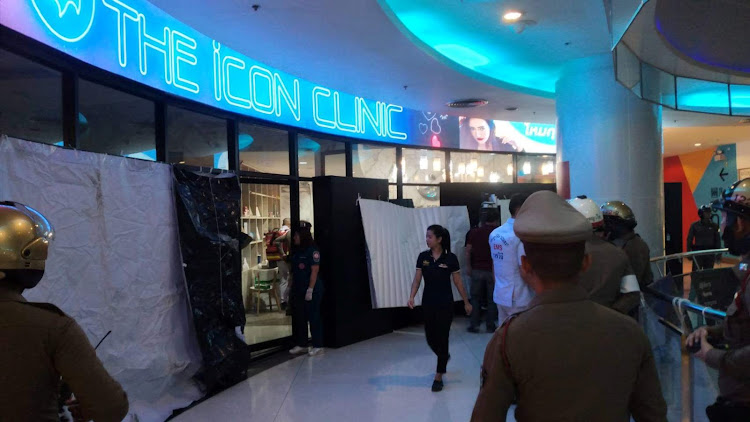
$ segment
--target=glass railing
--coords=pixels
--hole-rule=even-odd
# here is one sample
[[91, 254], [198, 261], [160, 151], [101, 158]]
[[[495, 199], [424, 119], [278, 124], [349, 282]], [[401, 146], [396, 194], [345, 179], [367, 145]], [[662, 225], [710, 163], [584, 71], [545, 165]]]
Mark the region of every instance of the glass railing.
[[672, 73], [644, 60], [626, 44], [625, 35], [640, 13], [645, 13], [649, 9], [644, 7], [650, 0], [603, 0], [609, 26], [615, 65], [616, 80], [640, 98], [656, 104], [676, 110], [736, 116], [750, 116], [750, 85], [743, 84], [727, 83], [728, 78], [722, 73], [716, 74], [718, 80], [698, 79]]
[[641, 60], [624, 42], [620, 42], [614, 49], [616, 79], [640, 98], [676, 110], [736, 116], [750, 116], [750, 85], [732, 84], [721, 82], [678, 76], [658, 68]]
[[[664, 394], [668, 407], [668, 420], [672, 422], [705, 421], [705, 407], [713, 403], [718, 395], [718, 372], [690, 354], [684, 346], [685, 339], [693, 330], [701, 326], [719, 324], [726, 318], [725, 311], [738, 286], [731, 268], [721, 265], [713, 269], [716, 259], [727, 250], [718, 249], [672, 255], [651, 259], [652, 267], [660, 277], [644, 290], [644, 304], [640, 313], [640, 320], [651, 342]], [[685, 266], [695, 271], [684, 271]]]
[[618, 44], [628, 28], [637, 15], [640, 10], [649, 0], [603, 0], [611, 39], [611, 47], [614, 48]]

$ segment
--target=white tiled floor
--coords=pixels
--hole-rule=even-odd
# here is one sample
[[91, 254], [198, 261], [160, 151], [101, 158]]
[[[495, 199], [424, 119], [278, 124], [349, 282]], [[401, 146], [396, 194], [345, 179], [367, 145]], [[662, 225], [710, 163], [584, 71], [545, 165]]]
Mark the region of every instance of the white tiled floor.
[[263, 372], [197, 406], [176, 418], [176, 422], [199, 421], [232, 421], [319, 422], [342, 421], [370, 422], [383, 421], [468, 421], [478, 392], [480, 363], [491, 334], [470, 334], [465, 331], [466, 319], [455, 320], [451, 334], [451, 359], [445, 379], [445, 389], [438, 394], [430, 391], [436, 363], [435, 357], [427, 346], [421, 328], [414, 327], [340, 349], [330, 349], [323, 355], [312, 358], [306, 356], [297, 358]]

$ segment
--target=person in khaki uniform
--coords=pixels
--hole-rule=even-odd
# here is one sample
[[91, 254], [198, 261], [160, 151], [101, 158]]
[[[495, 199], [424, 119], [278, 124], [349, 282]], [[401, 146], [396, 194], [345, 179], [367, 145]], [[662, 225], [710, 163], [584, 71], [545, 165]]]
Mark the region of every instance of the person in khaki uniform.
[[637, 225], [634, 213], [628, 205], [620, 201], [609, 201], [601, 206], [601, 211], [603, 215], [607, 239], [612, 242], [615, 246], [622, 248], [629, 258], [639, 284], [641, 291], [653, 282], [653, 274], [651, 269], [650, 256], [650, 250], [646, 242], [633, 230]]
[[68, 384], [77, 399], [69, 403], [76, 420], [121, 421], [128, 412], [128, 399], [122, 388], [104, 369], [87, 337], [75, 321], [52, 304], [27, 302], [22, 295], [23, 290], [35, 287], [43, 276], [49, 243], [54, 235], [49, 222], [38, 212], [21, 204], [10, 202], [0, 202], [0, 338], [2, 342], [0, 349], [0, 420], [17, 421], [58, 422], [58, 401], [61, 379]]
[[[695, 355], [709, 366], [719, 371], [719, 396], [714, 404], [705, 409], [710, 422], [750, 422], [750, 290], [747, 286], [750, 282], [750, 179], [744, 179], [737, 182], [723, 193], [721, 201], [713, 206], [722, 213], [722, 238], [731, 255], [741, 256], [741, 261], [733, 270], [739, 282], [739, 290], [726, 312], [727, 317], [723, 324], [710, 327], [702, 327], [693, 332], [686, 340], [686, 346], [700, 345], [700, 349]], [[729, 347], [725, 349], [713, 347], [718, 343], [725, 343]]]
[[582, 196], [567, 201], [575, 208], [591, 223], [594, 235], [586, 243], [585, 253], [591, 257], [591, 266], [579, 275], [579, 283], [589, 294], [589, 298], [595, 302], [614, 309], [623, 314], [633, 314], [640, 303], [641, 295], [638, 282], [630, 263], [629, 259], [623, 250], [604, 240], [604, 221], [599, 207], [594, 201]]
[[487, 347], [482, 367], [480, 390], [471, 419], [475, 422], [505, 421], [508, 409], [515, 398], [518, 402], [514, 417], [519, 421], [630, 422], [631, 415], [638, 422], [666, 422], [666, 404], [663, 398], [650, 345], [643, 331], [631, 318], [589, 300], [587, 292], [578, 284], [579, 273], [589, 267], [590, 259], [585, 253], [585, 241], [591, 237], [591, 226], [583, 216], [553, 192], [543, 191], [532, 194], [520, 210], [513, 229], [524, 245], [521, 272], [524, 280], [537, 294], [527, 310], [509, 318], [495, 334]]

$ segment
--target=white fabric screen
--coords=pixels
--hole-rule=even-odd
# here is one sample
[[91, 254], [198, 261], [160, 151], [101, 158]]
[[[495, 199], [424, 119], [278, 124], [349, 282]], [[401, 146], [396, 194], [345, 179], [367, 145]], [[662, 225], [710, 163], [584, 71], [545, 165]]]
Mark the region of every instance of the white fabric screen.
[[122, 384], [130, 399], [130, 418], [140, 421], [163, 421], [177, 408], [185, 407], [202, 395], [190, 379], [200, 365], [201, 357], [192, 327], [182, 273], [170, 169], [168, 165], [72, 150], [4, 137], [0, 138], [0, 199], [17, 201], [37, 209], [47, 217], [55, 229], [56, 237], [51, 246], [45, 276], [37, 288], [23, 293], [28, 300], [53, 303], [78, 321], [94, 345], [111, 329], [111, 334], [98, 349], [98, 355], [110, 373]]
[[[409, 298], [411, 285], [415, 274], [417, 260], [419, 253], [427, 249], [425, 242], [426, 228], [433, 224], [439, 224], [448, 229], [451, 236], [452, 252], [457, 255], [462, 268], [464, 264], [464, 247], [465, 237], [470, 227], [467, 207], [406, 208], [382, 201], [360, 199], [359, 202], [370, 259], [372, 308], [405, 307]], [[423, 282], [415, 300], [417, 305], [421, 304]], [[460, 300], [460, 296], [453, 285], [454, 299]]]

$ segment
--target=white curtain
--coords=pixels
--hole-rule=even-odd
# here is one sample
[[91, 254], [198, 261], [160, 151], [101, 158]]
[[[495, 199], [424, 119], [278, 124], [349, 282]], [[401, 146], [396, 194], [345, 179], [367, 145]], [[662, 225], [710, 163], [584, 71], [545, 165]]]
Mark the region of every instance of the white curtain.
[[182, 271], [170, 169], [169, 165], [71, 150], [1, 136], [0, 141], [0, 200], [13, 200], [35, 208], [47, 217], [55, 229], [56, 237], [51, 246], [46, 273], [38, 287], [23, 294], [28, 300], [53, 303], [78, 321], [94, 345], [111, 329], [111, 334], [98, 349], [98, 355], [110, 373], [122, 384], [130, 399], [130, 419], [142, 421], [163, 421], [177, 408], [185, 407], [202, 395], [190, 379], [200, 365], [201, 357], [192, 327]]
[[[382, 201], [360, 199], [359, 202], [369, 254], [372, 304], [373, 308], [382, 308], [403, 307], [407, 305], [419, 253], [427, 249], [425, 242], [426, 229], [431, 225], [438, 224], [448, 229], [451, 237], [451, 250], [457, 256], [462, 267], [464, 263], [464, 251], [465, 237], [470, 227], [467, 207], [406, 208]], [[424, 284], [423, 282], [415, 300], [417, 305], [421, 304], [422, 293]], [[460, 300], [460, 295], [452, 284], [454, 300]]]

